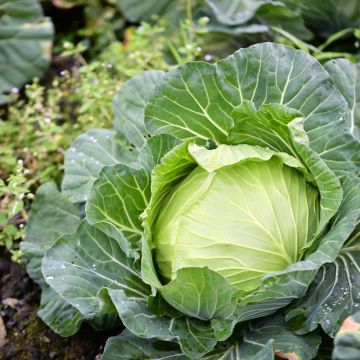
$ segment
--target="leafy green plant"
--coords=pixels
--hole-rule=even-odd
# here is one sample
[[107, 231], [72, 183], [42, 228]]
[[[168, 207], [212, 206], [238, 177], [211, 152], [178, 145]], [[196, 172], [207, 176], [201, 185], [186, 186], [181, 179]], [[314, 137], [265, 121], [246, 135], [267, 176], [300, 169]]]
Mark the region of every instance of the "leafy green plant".
[[30, 189], [33, 183], [33, 181], [27, 178], [29, 171], [28, 169], [24, 169], [22, 160], [19, 159], [16, 174], [10, 175], [6, 182], [0, 179], [0, 246], [4, 246], [11, 252], [13, 261], [17, 261], [20, 257], [20, 253], [18, 250], [18, 243], [15, 245], [15, 240], [20, 239], [24, 237], [24, 225], [27, 220], [26, 201], [33, 199], [34, 195], [32, 194]]
[[[357, 53], [356, 30], [359, 25], [359, 11], [357, 2], [353, 0], [348, 0], [342, 5], [326, 1], [314, 2], [305, 0], [301, 1], [284, 0], [284, 1], [263, 0], [245, 1], [232, 0], [216, 1], [210, 0], [202, 1], [196, 0], [178, 1], [148, 1], [145, 7], [141, 1], [126, 1], [119, 0], [118, 5], [125, 17], [132, 21], [139, 22], [145, 20], [151, 22], [165, 23], [169, 34], [178, 32], [183, 33], [176, 24], [190, 20], [196, 24], [196, 34], [202, 34], [202, 47], [207, 52], [216, 56], [228, 55], [237, 49], [241, 45], [272, 39], [281, 43], [285, 43], [284, 39], [293, 46], [299, 47], [300, 42], [304, 45], [301, 49], [312, 53], [314, 57], [318, 58], [323, 61], [337, 57], [346, 57], [355, 62], [353, 53]], [[282, 32], [282, 36], [279, 40], [276, 34]], [[325, 51], [330, 45], [333, 49]], [[274, 36], [274, 28], [276, 32]]]
[[[329, 37], [325, 42], [317, 46], [307, 43], [303, 41], [295, 36], [284, 30], [279, 28], [273, 27], [272, 29], [278, 36], [275, 37], [276, 41], [280, 43], [288, 45], [301, 50], [310, 54], [314, 57], [319, 61], [323, 62], [333, 58], [339, 58], [343, 57], [346, 58], [352, 62], [356, 63], [356, 56], [352, 54], [342, 51], [329, 51], [327, 50], [329, 47], [340, 39], [346, 37], [350, 34], [356, 36], [357, 32], [356, 29], [350, 28], [345, 29], [338, 32]], [[354, 45], [357, 46], [355, 41]]]
[[[247, 41], [253, 42], [266, 39], [277, 41], [272, 29], [277, 28], [287, 34], [286, 39], [291, 37], [296, 47], [301, 40], [310, 43], [309, 48], [325, 60], [332, 57], [349, 56], [345, 52], [357, 53], [358, 49], [353, 33], [360, 24], [360, 9], [358, 0], [348, 0], [341, 2], [330, 1], [292, 0], [275, 1], [271, 0], [238, 1], [230, 0], [219, 1], [207, 0], [205, 6], [201, 2], [196, 5], [195, 17], [198, 19], [205, 16], [208, 24], [199, 27], [209, 32], [208, 37], [210, 38], [217, 34], [222, 36], [222, 42], [233, 43], [235, 38], [242, 42]], [[334, 42], [331, 51], [324, 53], [324, 48]], [[294, 42], [294, 39], [302, 39]]]
[[37, 0], [1, 0], [0, 5], [0, 104], [7, 102], [9, 100], [8, 95], [13, 88], [17, 88], [22, 86], [36, 76], [40, 76], [47, 67], [51, 57], [52, 48], [53, 26], [50, 20], [43, 17], [42, 9]]
[[312, 35], [325, 39], [337, 32], [347, 28], [357, 28], [360, 24], [359, 16], [360, 14], [360, 6], [357, 0], [348, 0], [340, 2], [323, 0], [315, 2], [311, 0], [285, 0], [277, 1], [269, 0], [241, 1], [227, 0], [219, 2], [212, 0], [206, 0], [206, 2], [212, 10], [212, 16], [215, 16], [220, 31], [222, 25], [224, 32], [228, 26], [227, 31], [234, 34], [241, 31], [241, 27], [246, 32], [246, 26], [250, 27], [256, 24], [262, 24], [265, 31], [267, 26], [272, 26], [276, 25], [281, 27], [294, 35], [306, 40], [312, 37]]
[[211, 32], [217, 32], [240, 38], [257, 37], [261, 34], [269, 32], [271, 26], [277, 26], [283, 28], [294, 35], [307, 40], [311, 39], [312, 35], [305, 25], [302, 16], [298, 11], [294, 11], [285, 5], [283, 1], [264, 1], [260, 0], [250, 1], [239, 0], [241, 1], [228, 0], [222, 1], [206, 0], [207, 7], [201, 7], [198, 14], [208, 16], [209, 22], [206, 27]]
[[119, 317], [126, 329], [122, 334], [109, 340], [103, 354], [103, 360], [116, 358], [120, 353], [123, 359], [188, 359], [230, 359], [237, 356], [246, 359], [274, 359], [275, 355], [285, 358], [315, 359], [322, 340], [319, 326], [333, 338], [344, 319], [359, 308], [360, 254], [356, 226], [360, 217], [360, 145], [358, 139], [358, 88], [355, 80], [345, 83], [339, 79], [357, 74], [358, 69], [347, 60], [332, 60], [323, 67], [308, 54], [282, 45], [263, 43], [244, 49], [217, 63], [191, 62], [168, 71], [151, 71], [140, 74], [126, 82], [114, 99], [115, 130], [93, 129], [78, 137], [65, 155], [65, 171], [61, 194], [52, 183], [40, 187], [30, 216], [26, 239], [21, 245], [30, 275], [44, 288], [39, 316], [60, 335], [68, 336], [76, 332], [84, 320], [98, 329], [113, 327]]
[[[76, 79], [65, 78], [55, 79], [53, 83], [54, 87], [46, 93], [45, 87], [40, 85], [38, 81], [26, 86], [27, 101], [14, 99], [14, 103], [9, 109], [7, 120], [0, 123], [0, 131], [3, 141], [0, 147], [0, 153], [3, 160], [0, 169], [3, 178], [14, 172], [18, 160], [21, 159], [30, 172], [33, 179], [37, 184], [52, 180], [57, 181], [62, 171], [61, 163], [63, 159], [63, 148], [69, 146], [78, 133], [83, 131], [80, 125], [75, 123], [71, 117], [71, 111], [75, 110], [69, 104], [69, 109], [61, 108], [61, 102], [65, 96], [69, 95], [75, 85]], [[70, 127], [74, 130], [74, 138], [67, 135]]]
[[346, 0], [339, 2], [335, 1], [321, 0], [315, 2], [311, 0], [303, 0], [299, 1], [295, 0], [282, 0], [283, 3], [296, 11], [300, 12], [308, 28], [318, 36], [326, 38], [346, 28], [354, 28], [360, 26], [360, 3], [356, 0]]

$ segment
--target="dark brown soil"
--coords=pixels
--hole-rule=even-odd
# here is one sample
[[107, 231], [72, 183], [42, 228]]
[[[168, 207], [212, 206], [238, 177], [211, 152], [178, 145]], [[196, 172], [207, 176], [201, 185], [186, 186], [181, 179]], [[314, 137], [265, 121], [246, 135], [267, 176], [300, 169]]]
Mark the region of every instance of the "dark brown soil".
[[37, 309], [39, 304], [40, 294], [40, 289], [28, 276], [24, 267], [18, 264], [11, 262], [8, 254], [4, 250], [0, 248], [0, 316], [5, 324], [7, 335], [6, 339], [7, 343], [0, 350], [0, 360], [10, 359], [19, 360], [89, 360], [99, 359], [108, 334], [96, 333], [93, 329], [85, 324], [76, 335], [69, 338], [62, 338], [50, 330], [37, 315]]

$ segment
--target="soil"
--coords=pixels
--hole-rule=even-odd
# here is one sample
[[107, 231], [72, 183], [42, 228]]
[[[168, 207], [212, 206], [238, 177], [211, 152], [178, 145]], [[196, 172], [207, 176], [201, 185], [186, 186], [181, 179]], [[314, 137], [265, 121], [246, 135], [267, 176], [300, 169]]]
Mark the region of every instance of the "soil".
[[[76, 335], [68, 338], [63, 338], [51, 331], [42, 321], [37, 315], [41, 291], [39, 287], [30, 279], [26, 272], [25, 267], [19, 264], [12, 262], [8, 253], [0, 247], [0, 360], [58, 360], [89, 360], [100, 359], [100, 354], [109, 335], [108, 333], [100, 333], [96, 332], [85, 323]], [[2, 322], [4, 323], [7, 334], [5, 339], [6, 344], [1, 347], [1, 340]]]

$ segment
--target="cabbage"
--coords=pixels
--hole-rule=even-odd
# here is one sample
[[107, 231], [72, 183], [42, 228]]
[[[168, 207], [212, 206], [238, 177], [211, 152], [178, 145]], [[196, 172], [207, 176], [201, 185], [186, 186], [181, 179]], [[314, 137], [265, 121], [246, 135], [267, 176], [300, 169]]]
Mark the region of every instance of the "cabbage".
[[[156, 262], [162, 275], [168, 280], [175, 278], [179, 269], [189, 267], [207, 267], [219, 273], [232, 284], [243, 290], [251, 290], [259, 285], [261, 277], [267, 273], [284, 270], [287, 266], [300, 260], [304, 251], [314, 237], [318, 223], [318, 190], [307, 182], [302, 173], [286, 164], [276, 156], [267, 160], [247, 158], [231, 165], [222, 165], [210, 171], [199, 166], [194, 170], [168, 194], [159, 213], [154, 234], [154, 239], [156, 254]], [[201, 149], [216, 159], [223, 150], [242, 153], [243, 146], [231, 146], [224, 145], [213, 150]]]
[[284, 358], [311, 359], [316, 358], [321, 340], [335, 336], [344, 320], [360, 307], [360, 249], [359, 245], [360, 191], [360, 145], [357, 140], [359, 120], [356, 83], [357, 67], [344, 60], [333, 60], [324, 67], [309, 55], [282, 45], [263, 43], [241, 50], [215, 64], [192, 62], [175, 68], [166, 74], [160, 71], [145, 72], [128, 81], [115, 98], [115, 130], [94, 129], [80, 136], [66, 153], [63, 192], [48, 184], [39, 189], [29, 221], [26, 240], [21, 244], [29, 271], [44, 290], [39, 314], [46, 323], [63, 336], [74, 334], [85, 320], [98, 329], [118, 328], [120, 319], [126, 329], [119, 335], [108, 340], [102, 360], [123, 359], [274, 359], [275, 355]]

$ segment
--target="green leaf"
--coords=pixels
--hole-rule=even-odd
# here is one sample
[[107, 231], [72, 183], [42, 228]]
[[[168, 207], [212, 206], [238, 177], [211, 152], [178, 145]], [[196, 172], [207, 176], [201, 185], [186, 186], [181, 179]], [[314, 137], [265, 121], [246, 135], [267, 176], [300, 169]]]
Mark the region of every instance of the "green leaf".
[[65, 173], [62, 185], [62, 192], [73, 202], [82, 202], [86, 201], [93, 184], [104, 166], [120, 163], [132, 165], [135, 161], [135, 155], [127, 148], [120, 141], [116, 136], [116, 132], [105, 129], [92, 129], [78, 137], [65, 155]]
[[334, 216], [340, 205], [343, 198], [343, 191], [339, 180], [331, 169], [330, 170], [325, 161], [312, 149], [308, 146], [307, 141], [304, 141], [306, 135], [303, 129], [303, 122], [296, 119], [289, 124], [289, 130], [291, 134], [293, 144], [300, 158], [313, 175], [320, 194], [320, 220], [317, 233], [313, 236], [318, 236], [326, 226], [329, 220]]
[[48, 248], [54, 244], [57, 239], [65, 234], [74, 232], [81, 221], [79, 209], [69, 202], [69, 200], [57, 190], [56, 185], [52, 183], [48, 183], [41, 186], [36, 193], [36, 197], [32, 205], [31, 211], [26, 231], [26, 240], [21, 242], [20, 247], [23, 254], [23, 258], [28, 261], [27, 266], [27, 271], [34, 280], [41, 285], [42, 289], [41, 303], [38, 314], [43, 321], [54, 331], [62, 336], [70, 336], [76, 333], [79, 329], [84, 318], [79, 311], [69, 304], [47, 285], [41, 270], [41, 262]]
[[211, 360], [232, 360], [236, 359], [247, 360], [273, 360], [275, 359], [274, 355], [273, 342], [274, 341], [270, 340], [264, 345], [259, 343], [255, 343], [249, 340], [244, 339], [244, 341], [227, 346], [225, 345], [220, 349], [215, 350], [202, 359]]
[[[311, 32], [305, 27], [304, 22], [300, 14], [290, 9], [280, 2], [263, 1], [255, 0], [229, 0], [221, 1], [207, 0], [208, 5], [210, 6], [219, 24], [221, 24], [224, 29], [227, 28], [227, 32], [236, 35], [235, 32], [238, 32], [241, 27], [262, 26], [266, 29], [260, 32], [267, 32], [269, 26], [280, 26], [295, 35], [305, 39], [310, 39], [312, 36]], [[264, 25], [257, 25], [258, 22]]]
[[139, 162], [142, 168], [146, 170], [150, 176], [152, 170], [156, 165], [160, 163], [162, 158], [171, 150], [176, 146], [179, 145], [180, 141], [171, 135], [162, 134], [160, 135], [154, 136], [148, 139], [144, 146], [140, 149], [139, 156]]
[[[246, 144], [257, 145], [269, 148], [275, 151], [287, 152], [297, 158], [298, 155], [292, 143], [291, 134], [287, 125], [292, 121], [299, 118], [303, 118], [303, 114], [296, 110], [280, 104], [269, 104], [263, 105], [257, 110], [252, 102], [245, 100], [234, 109], [232, 115], [234, 119], [234, 125], [229, 134], [228, 140], [230, 144]], [[302, 141], [309, 142], [306, 134]]]
[[124, 249], [126, 248], [126, 244], [129, 240], [135, 248], [142, 235], [143, 230], [142, 223], [140, 216], [147, 206], [150, 198], [150, 177], [152, 168], [159, 162], [163, 155], [179, 143], [179, 141], [170, 135], [161, 135], [150, 138], [140, 150], [138, 162], [142, 165], [143, 169], [137, 170], [121, 164], [103, 168], [97, 180], [92, 187], [88, 201], [86, 205], [86, 212], [89, 223], [97, 227], [108, 234], [117, 233], [120, 228], [124, 235]]
[[277, 26], [287, 30], [287, 31], [295, 36], [305, 40], [310, 40], [313, 36], [312, 32], [305, 26], [304, 21], [300, 13], [292, 10], [281, 2], [268, 2], [261, 5], [256, 12], [255, 18], [263, 24], [265, 24], [269, 27]]
[[276, 315], [259, 320], [255, 320], [250, 323], [249, 328], [244, 337], [245, 342], [246, 341], [263, 344], [265, 345], [269, 340], [274, 340], [274, 347], [275, 355], [287, 359], [310, 360], [316, 357], [318, 348], [320, 344], [321, 340], [319, 335], [311, 333], [301, 336], [296, 334], [288, 328], [281, 314], [276, 314]]
[[51, 52], [53, 33], [53, 26], [50, 20], [44, 17], [39, 3], [35, 0], [0, 0], [0, 96], [4, 93], [10, 92], [12, 88], [20, 87], [33, 78], [37, 76], [41, 76], [43, 72], [47, 67], [51, 58]]
[[213, 331], [209, 323], [204, 322], [194, 319], [182, 317], [180, 318], [158, 317], [147, 307], [146, 303], [143, 299], [135, 298], [128, 298], [122, 290], [110, 290], [109, 292], [112, 299], [126, 328], [139, 337], [152, 338], [169, 341], [175, 341], [179, 342], [181, 348], [184, 353], [191, 358], [199, 358], [212, 350], [216, 343], [216, 340], [213, 335]]
[[159, 317], [154, 314], [147, 305], [147, 301], [145, 298], [137, 297], [127, 297], [124, 291], [111, 289], [109, 292], [111, 299], [114, 304], [125, 327], [137, 336], [144, 338], [156, 338], [167, 341], [175, 340], [176, 336], [171, 331], [171, 323], [172, 319], [168, 317]]
[[136, 359], [149, 360], [187, 360], [188, 358], [184, 355], [182, 353], [175, 344], [171, 344], [153, 339], [143, 339], [135, 336], [125, 329], [119, 336], [109, 338], [105, 346], [104, 352], [102, 355], [102, 360], [132, 360]]
[[312, 333], [301, 336], [294, 333], [286, 324], [282, 314], [278, 313], [270, 317], [255, 320], [247, 324], [236, 327], [234, 334], [228, 341], [219, 343], [216, 349], [204, 358], [209, 360], [224, 359], [233, 360], [231, 359], [268, 360], [278, 358], [305, 360], [313, 359], [317, 353], [321, 339], [319, 335]]
[[44, 322], [48, 326], [62, 337], [66, 337], [74, 335], [79, 329], [84, 318], [82, 314], [74, 307], [65, 301], [49, 286], [45, 286], [42, 290], [40, 307], [38, 313], [39, 316]]
[[[336, 257], [335, 261], [327, 263], [322, 266], [317, 274], [306, 295], [293, 304], [291, 309], [287, 315], [287, 319], [291, 322], [298, 333], [303, 334], [313, 330], [320, 324], [325, 332], [331, 336], [335, 335], [344, 319], [357, 310], [360, 306], [360, 300], [358, 295], [360, 290], [360, 251], [359, 242], [354, 236], [353, 240], [349, 240], [346, 246], [341, 249], [339, 256]], [[329, 248], [331, 242], [338, 242], [337, 247], [341, 246], [349, 237], [360, 217], [360, 209], [359, 205], [360, 201], [360, 181], [355, 179], [345, 184], [345, 199], [337, 215], [333, 226], [328, 233], [328, 241], [324, 244], [329, 250], [325, 252], [325, 256], [329, 256], [332, 252]], [[316, 252], [316, 257], [319, 257], [320, 252]]]
[[282, 2], [290, 8], [301, 13], [306, 25], [317, 35], [321, 37], [326, 38], [335, 33], [345, 28], [356, 27], [360, 25], [360, 3], [356, 0], [345, 0], [338, 2], [323, 0], [314, 1], [312, 0], [282, 0]]
[[217, 87], [215, 75], [214, 66], [207, 63], [199, 62], [193, 62], [179, 67], [174, 70], [169, 72], [155, 90], [145, 110], [145, 123], [147, 128], [151, 134], [166, 133], [173, 135], [181, 139], [198, 138], [206, 140], [211, 139], [218, 143], [225, 143], [227, 138], [228, 133], [233, 123], [230, 114], [233, 108], [229, 102], [222, 96], [221, 89]]
[[283, 151], [301, 159], [303, 163], [314, 177], [321, 196], [320, 206], [321, 208], [319, 229], [317, 233], [320, 233], [329, 220], [336, 212], [342, 199], [342, 189], [339, 181], [332, 171], [330, 170], [316, 152], [309, 148], [309, 140], [307, 134], [304, 130], [304, 119], [298, 111], [279, 104], [272, 104], [262, 105], [257, 111], [253, 103], [245, 101], [234, 110], [233, 114], [235, 125], [229, 135], [229, 141], [233, 144], [239, 144], [243, 143], [267, 147], [276, 151]]
[[334, 348], [332, 356], [332, 360], [356, 360], [360, 358], [360, 312], [358, 312], [348, 317], [343, 323], [339, 331], [336, 335], [334, 343]]
[[[166, 74], [162, 71], [153, 70], [144, 72], [136, 76], [125, 82], [120, 91], [113, 97], [113, 109], [115, 116], [114, 121], [114, 125], [117, 132], [125, 136], [130, 143], [139, 148], [143, 145], [146, 139], [147, 132], [144, 123], [144, 111], [147, 100], [150, 96], [156, 86], [165, 75]], [[140, 7], [143, 8], [143, 3]]]
[[307, 54], [282, 45], [264, 43], [241, 49], [229, 57], [213, 65], [200, 62], [193, 62], [179, 67], [169, 72], [154, 91], [145, 110], [145, 124], [151, 134], [165, 133], [173, 135], [181, 139], [199, 138], [205, 140], [210, 139], [217, 143], [228, 143], [228, 136], [234, 121], [230, 115], [232, 110], [246, 100], [252, 101], [257, 108], [264, 104], [281, 104], [299, 111], [304, 115], [306, 131], [310, 141], [310, 147], [322, 157], [330, 168], [338, 175], [356, 176], [360, 170], [360, 145], [347, 130], [345, 118], [349, 112], [348, 105], [332, 84], [329, 75], [316, 60]]
[[75, 231], [80, 222], [80, 214], [78, 208], [71, 204], [67, 198], [58, 191], [55, 184], [51, 183], [47, 183], [38, 188], [35, 200], [32, 205], [30, 216], [26, 229], [26, 234], [25, 241], [21, 242], [20, 247], [23, 254], [23, 258], [28, 261], [27, 270], [30, 276], [39, 284], [44, 284], [44, 280], [41, 271], [41, 261], [47, 249], [61, 236]]
[[147, 207], [150, 196], [150, 175], [143, 169], [137, 170], [121, 164], [104, 167], [92, 188], [86, 206], [86, 215], [90, 224], [95, 226], [109, 235], [116, 233], [120, 230], [129, 242], [136, 246], [142, 235], [143, 229], [141, 223], [140, 215]]
[[199, 359], [213, 349], [217, 342], [212, 329], [208, 322], [201, 321], [196, 319], [192, 319], [187, 317], [185, 318], [175, 319], [172, 325], [172, 332], [178, 336], [180, 340], [180, 346], [183, 353], [187, 355], [191, 359]]
[[124, 291], [120, 290], [110, 290], [109, 293], [123, 323], [132, 333], [140, 337], [149, 338], [155, 338], [168, 341], [178, 341], [183, 352], [192, 359], [197, 359], [212, 350], [216, 343], [216, 339], [213, 335], [213, 331], [209, 323], [200, 321], [195, 319], [180, 317], [182, 318], [159, 317], [154, 314], [148, 307], [145, 299], [133, 297], [127, 297]]
[[[304, 336], [297, 335], [288, 329], [281, 315], [274, 315], [276, 316], [252, 323], [245, 331], [238, 329], [238, 334], [231, 340], [225, 343], [219, 344], [217, 348], [206, 355], [201, 359], [212, 360], [222, 359], [227, 360], [237, 359], [250, 360], [273, 360], [275, 355], [286, 358], [295, 357], [300, 360], [309, 360], [314, 358], [320, 343], [320, 337], [315, 334], [308, 334]], [[106, 346], [104, 354], [109, 356], [110, 352], [115, 355], [115, 348], [118, 346], [123, 346], [123, 334], [115, 338], [111, 338]], [[153, 340], [146, 339], [148, 347], [143, 346], [144, 339], [138, 338], [132, 338], [132, 340], [141, 346], [135, 348], [155, 350], [153, 346]], [[160, 352], [161, 344], [167, 349], [171, 349], [174, 345], [170, 343], [162, 343], [158, 341], [157, 346], [158, 352], [151, 353], [153, 359], [160, 359], [163, 354]], [[141, 352], [142, 358], [147, 359], [146, 355]], [[116, 351], [121, 354], [125, 352], [120, 350]], [[191, 359], [199, 358], [192, 355]]]
[[141, 0], [118, 0], [117, 3], [119, 8], [123, 13], [126, 18], [132, 22], [149, 21], [155, 16], [159, 16], [164, 13], [165, 13], [167, 9], [171, 3], [171, 0], [149, 0], [145, 3]]
[[329, 60], [324, 66], [329, 73], [332, 79], [339, 91], [344, 97], [347, 102], [350, 109], [349, 130], [360, 142], [360, 64], [353, 64], [346, 59]]
[[189, 267], [178, 270], [174, 280], [159, 289], [160, 292], [167, 302], [186, 315], [204, 320], [209, 320], [213, 318], [222, 319], [228, 318], [233, 314], [235, 307], [233, 296], [236, 290], [226, 279], [217, 273], [207, 268], [194, 268]]
[[149, 288], [143, 283], [135, 265], [136, 258], [134, 254], [126, 255], [121, 248], [121, 242], [116, 238], [111, 238], [90, 225], [84, 220], [74, 234], [63, 236], [47, 251], [42, 263], [42, 271], [47, 282], [60, 296], [86, 316], [92, 316], [114, 312], [112, 303], [107, 294], [107, 289], [123, 289], [128, 295], [146, 298], [149, 293]]
[[358, 269], [360, 265], [360, 250], [347, 251], [344, 249], [334, 262], [323, 266], [318, 273], [314, 281], [311, 285], [305, 298], [295, 304], [296, 308], [288, 313], [288, 319], [294, 323], [302, 319], [306, 319], [297, 330], [298, 333], [305, 333], [315, 329], [319, 323], [328, 335], [334, 336], [344, 319], [360, 306], [360, 301], [358, 295], [360, 288], [360, 273]]
[[194, 169], [196, 165], [195, 161], [188, 151], [188, 143], [183, 143], [176, 146], [170, 151], [162, 157], [161, 161], [153, 170], [151, 174], [151, 198], [146, 209], [141, 216], [144, 221], [143, 224], [146, 233], [151, 227], [164, 198], [172, 188], [176, 185]]
[[315, 263], [328, 262], [333, 262], [344, 244], [350, 237], [357, 225], [360, 215], [360, 208], [359, 204], [360, 200], [360, 187], [359, 185], [360, 181], [357, 177], [352, 179], [344, 181], [343, 185], [344, 191], [344, 196], [343, 201], [337, 213], [333, 219], [332, 225], [325, 235], [322, 237], [321, 242], [316, 252], [308, 257], [309, 260]]
[[[233, 25], [226, 24], [222, 22], [212, 13], [206, 9], [201, 9], [195, 14], [198, 19], [205, 17], [208, 19], [206, 25], [199, 27], [201, 31], [205, 29], [208, 35], [204, 38], [207, 51], [212, 52], [219, 53], [219, 51], [225, 53], [234, 52], [234, 44], [232, 44], [234, 37], [239, 37], [252, 39], [256, 38], [260, 34], [268, 32], [269, 30], [268, 26], [261, 24], [248, 22], [248, 23]], [[219, 43], [220, 41], [224, 42], [223, 46], [219, 49]]]
[[[254, 0], [237, 0], [239, 1], [229, 0], [218, 1], [212, 0], [205, 0], [212, 9], [219, 22], [224, 24], [231, 25], [238, 25], [243, 24], [252, 19], [257, 11], [264, 3], [264, 1]], [[266, 3], [270, 1], [265, 1]]]

